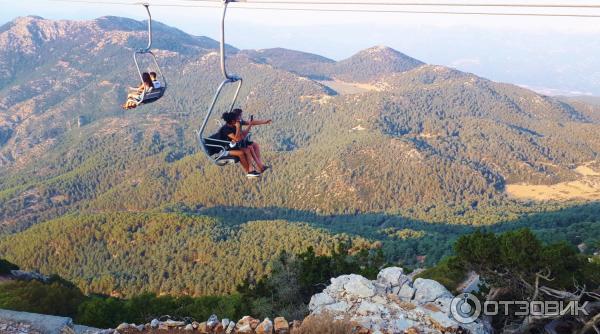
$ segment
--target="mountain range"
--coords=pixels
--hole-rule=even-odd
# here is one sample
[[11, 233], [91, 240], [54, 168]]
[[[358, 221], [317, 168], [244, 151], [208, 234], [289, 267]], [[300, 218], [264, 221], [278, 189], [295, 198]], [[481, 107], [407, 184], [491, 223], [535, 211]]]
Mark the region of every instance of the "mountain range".
[[[467, 225], [445, 234], [455, 236], [475, 226], [514, 221], [526, 215], [556, 210], [599, 198], [600, 106], [585, 101], [548, 97], [514, 85], [496, 82], [446, 67], [427, 64], [384, 46], [375, 46], [341, 61], [287, 49], [241, 50], [227, 46], [231, 71], [245, 78], [239, 103], [247, 115], [273, 120], [273, 125], [254, 128], [253, 138], [261, 145], [272, 170], [255, 183], [245, 179], [239, 167], [215, 167], [201, 154], [195, 134], [219, 81], [217, 42], [156, 23], [154, 29], [155, 53], [168, 79], [169, 91], [160, 101], [131, 111], [121, 110], [126, 88], [139, 82], [131, 57], [132, 51], [146, 44], [145, 23], [119, 17], [104, 17], [91, 21], [55, 21], [34, 17], [21, 17], [0, 27], [0, 234], [0, 254], [26, 268], [60, 271], [65, 276], [85, 282], [93, 281], [104, 293], [114, 288], [103, 277], [115, 277], [136, 254], [128, 252], [119, 267], [77, 271], [74, 263], [90, 265], [95, 260], [78, 258], [77, 254], [110, 254], [91, 251], [105, 246], [105, 230], [94, 232], [97, 220], [113, 225], [117, 232], [136, 234], [145, 219], [134, 214], [164, 216], [165, 212], [186, 215], [217, 215], [235, 230], [254, 220], [291, 220], [311, 223], [329, 236], [344, 232], [374, 239], [386, 239], [393, 259], [416, 262], [415, 255], [424, 255], [424, 249], [411, 243], [411, 251], [401, 256], [397, 247], [408, 237], [421, 240], [428, 223], [436, 227], [425, 236], [442, 248], [432, 259], [448, 253], [443, 224]], [[80, 250], [69, 264], [62, 261], [49, 265], [46, 259], [71, 244]], [[80, 221], [90, 221], [82, 244], [72, 238]], [[47, 229], [60, 233], [60, 247], [50, 247]], [[310, 239], [295, 238], [287, 250], [296, 250]], [[232, 92], [228, 91], [213, 118], [218, 118]], [[187, 228], [199, 222], [186, 219]], [[230, 286], [217, 289], [222, 292], [231, 290]], [[133, 242], [134, 236], [118, 242]], [[218, 125], [211, 120], [210, 132]]]

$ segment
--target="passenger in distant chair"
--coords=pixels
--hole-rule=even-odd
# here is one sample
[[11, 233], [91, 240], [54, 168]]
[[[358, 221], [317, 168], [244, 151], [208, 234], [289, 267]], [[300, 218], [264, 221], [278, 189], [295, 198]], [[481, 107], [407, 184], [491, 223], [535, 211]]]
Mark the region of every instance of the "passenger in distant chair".
[[249, 126], [243, 133], [244, 140], [239, 144], [243, 147], [247, 147], [252, 155], [254, 161], [255, 161], [260, 172], [261, 173], [270, 168], [270, 166], [263, 164], [261, 157], [260, 148], [258, 144], [254, 142], [249, 140], [248, 135], [251, 127], [255, 125], [262, 125], [271, 124], [273, 120], [254, 120], [252, 117], [250, 121], [243, 121], [242, 116], [243, 110], [238, 108], [231, 111], [236, 117], [239, 122], [241, 126]]
[[124, 109], [131, 109], [136, 108], [142, 98], [143, 94], [151, 91], [154, 87], [154, 86], [149, 73], [145, 72], [142, 75], [142, 83], [137, 87], [130, 87], [129, 89], [135, 91], [128, 94], [126, 103], [123, 106]]
[[[248, 178], [260, 177], [260, 173], [254, 168], [253, 157], [249, 149], [241, 144], [244, 139], [242, 128], [237, 116], [231, 112], [225, 112], [222, 117], [226, 124], [223, 125], [216, 134], [209, 137], [211, 138], [232, 143], [230, 145], [224, 144], [224, 148], [226, 149], [229, 156], [233, 156], [239, 158], [241, 164], [246, 173]], [[208, 153], [210, 154], [214, 154], [218, 153], [219, 149], [215, 149]]]
[[157, 76], [156, 72], [151, 72], [149, 73], [153, 84], [153, 88], [155, 89], [159, 89], [163, 87], [162, 86], [161, 82], [157, 80]]

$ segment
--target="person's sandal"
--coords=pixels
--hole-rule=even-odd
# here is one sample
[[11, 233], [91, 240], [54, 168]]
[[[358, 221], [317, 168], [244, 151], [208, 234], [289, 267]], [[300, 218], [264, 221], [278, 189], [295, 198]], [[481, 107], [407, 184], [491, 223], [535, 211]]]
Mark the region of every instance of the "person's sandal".
[[250, 171], [252, 172], [247, 173], [246, 177], [249, 178], [257, 178], [261, 176], [261, 174], [255, 171]]

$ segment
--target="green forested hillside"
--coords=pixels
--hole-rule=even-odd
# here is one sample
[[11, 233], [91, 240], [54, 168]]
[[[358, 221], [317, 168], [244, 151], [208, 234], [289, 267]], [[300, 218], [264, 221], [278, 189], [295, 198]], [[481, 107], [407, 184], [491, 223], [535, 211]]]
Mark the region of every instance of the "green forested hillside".
[[[178, 295], [215, 295], [229, 293], [249, 275], [260, 278], [270, 271], [268, 265], [272, 257], [283, 252], [300, 253], [312, 246], [318, 254], [328, 254], [341, 241], [351, 241], [348, 237], [331, 235], [323, 230], [311, 228], [304, 224], [293, 224], [283, 221], [257, 221], [235, 224], [235, 216], [226, 224], [204, 216], [191, 217], [179, 214], [151, 214], [113, 213], [90, 215], [69, 215], [31, 228], [25, 232], [5, 239], [0, 246], [0, 252], [24, 268], [35, 268], [46, 273], [54, 273], [73, 281], [86, 293], [99, 293], [129, 296], [144, 292], [164, 293]], [[356, 247], [368, 247], [370, 243], [358, 238], [354, 243]]]
[[[397, 213], [426, 221], [478, 224], [499, 222], [531, 210], [504, 197], [504, 184], [518, 182], [547, 184], [578, 179], [573, 167], [596, 159], [600, 143], [597, 119], [569, 104], [509, 85], [495, 83], [470, 75], [438, 66], [428, 66], [388, 48], [374, 47], [338, 63], [315, 56], [283, 50], [240, 52], [230, 47], [232, 70], [246, 79], [240, 104], [250, 114], [275, 120], [273, 126], [255, 129], [254, 138], [261, 143], [274, 170], [258, 183], [248, 184], [234, 167], [216, 169], [199, 153], [194, 132], [219, 80], [217, 55], [213, 51], [214, 42], [189, 36], [178, 30], [159, 25], [155, 36], [159, 56], [169, 77], [170, 91], [159, 103], [123, 114], [118, 105], [124, 87], [136, 81], [129, 56], [134, 45], [143, 44], [143, 23], [110, 17], [89, 22], [51, 21], [34, 18], [19, 18], [3, 34], [9, 40], [23, 31], [43, 30], [51, 39], [30, 41], [40, 49], [55, 48], [61, 51], [37, 69], [58, 72], [73, 88], [49, 83], [45, 94], [25, 90], [37, 82], [26, 75], [0, 90], [5, 120], [5, 142], [0, 149], [2, 160], [0, 194], [2, 224], [5, 231], [15, 231], [73, 210], [103, 211], [142, 210], [181, 203], [191, 207], [216, 205], [284, 208], [333, 214], [379, 212]], [[368, 82], [374, 89], [362, 94], [340, 95], [319, 83], [295, 74], [302, 71], [284, 67], [285, 62], [301, 65], [319, 64], [337, 68], [320, 71], [327, 76], [345, 72], [338, 79]], [[62, 35], [92, 38], [90, 42], [72, 49]], [[82, 57], [83, 52], [98, 48], [93, 57]]]
[[[385, 215], [350, 215], [320, 216], [310, 212], [276, 209], [226, 208], [222, 207], [193, 210], [184, 206], [163, 208], [163, 210], [187, 213], [115, 213], [84, 215], [69, 215], [37, 225], [25, 231], [0, 240], [0, 256], [28, 270], [36, 269], [46, 274], [58, 274], [74, 282], [86, 293], [99, 293], [131, 296], [143, 291], [157, 293], [201, 295], [211, 295], [232, 292], [241, 281], [249, 277], [259, 278], [270, 272], [269, 262], [281, 252], [300, 253], [313, 246], [318, 254], [329, 254], [335, 245], [352, 240], [352, 250], [375, 248], [382, 250], [386, 261], [408, 268], [434, 265], [441, 259], [452, 254], [452, 245], [459, 236], [475, 232], [477, 228], [457, 225], [424, 223]], [[486, 227], [486, 231], [499, 233], [529, 227], [542, 240], [549, 243], [565, 241], [573, 245], [585, 245], [585, 254], [592, 254], [600, 249], [600, 204], [592, 204], [566, 209], [527, 215], [513, 222]]]

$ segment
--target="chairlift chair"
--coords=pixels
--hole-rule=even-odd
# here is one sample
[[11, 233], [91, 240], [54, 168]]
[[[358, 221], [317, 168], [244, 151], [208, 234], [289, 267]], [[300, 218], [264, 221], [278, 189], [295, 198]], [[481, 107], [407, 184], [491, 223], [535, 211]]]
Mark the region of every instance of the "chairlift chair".
[[143, 4], [147, 12], [148, 16], [148, 43], [146, 48], [135, 50], [133, 56], [135, 65], [141, 82], [143, 80], [142, 75], [142, 71], [139, 64], [138, 57], [145, 55], [150, 55], [155, 68], [156, 68], [157, 75], [160, 79], [161, 87], [143, 91], [135, 102], [137, 106], [154, 102], [160, 99], [165, 94], [167, 87], [167, 80], [157, 62], [156, 57], [151, 50], [153, 40], [152, 29], [152, 19], [148, 2]]
[[223, 166], [239, 162], [239, 158], [229, 155], [228, 150], [234, 144], [229, 141], [225, 141], [207, 136], [205, 134], [206, 127], [218, 101], [224, 87], [229, 84], [238, 83], [232, 100], [227, 110], [231, 112], [233, 109], [238, 97], [243, 81], [241, 77], [229, 74], [226, 67], [225, 44], [225, 20], [227, 8], [229, 2], [236, 2], [236, 0], [223, 0], [223, 9], [221, 21], [220, 55], [221, 71], [224, 79], [218, 87], [202, 124], [200, 128], [197, 132], [199, 143], [203, 151], [210, 161], [219, 166]]

